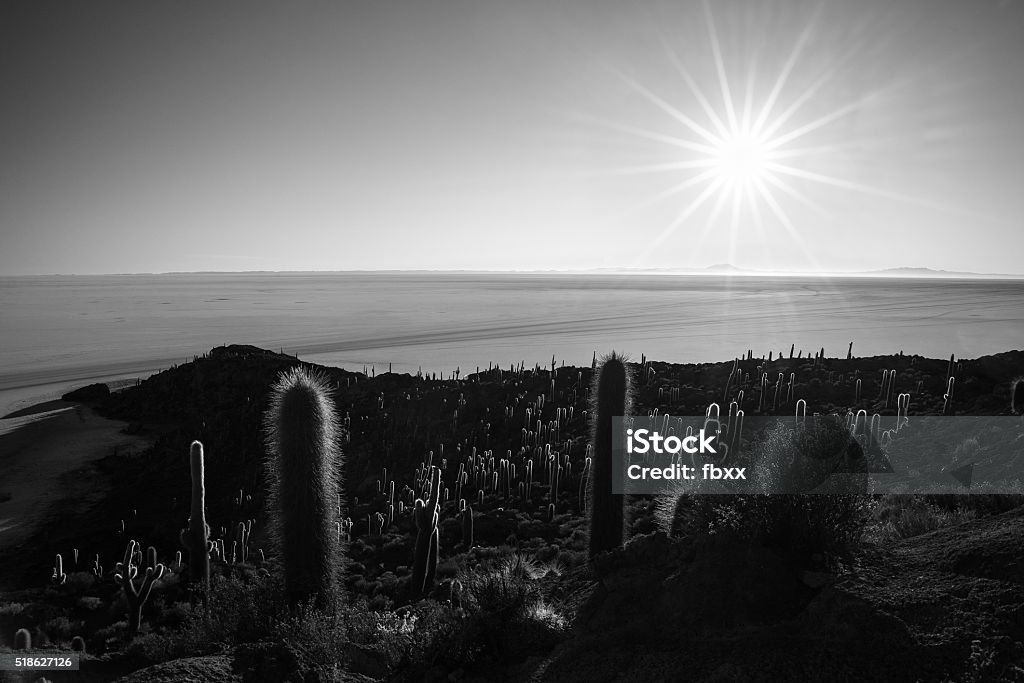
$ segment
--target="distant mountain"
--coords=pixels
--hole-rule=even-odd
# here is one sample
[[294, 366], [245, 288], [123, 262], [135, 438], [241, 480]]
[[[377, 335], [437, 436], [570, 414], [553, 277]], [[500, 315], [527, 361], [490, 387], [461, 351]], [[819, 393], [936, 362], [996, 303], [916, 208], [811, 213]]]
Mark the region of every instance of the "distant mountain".
[[744, 269], [728, 263], [722, 263], [709, 266], [703, 269], [703, 271], [721, 273], [753, 273], [758, 272], [748, 269]]
[[905, 277], [928, 278], [1001, 279], [1024, 279], [1024, 274], [979, 273], [964, 271], [951, 271], [921, 267], [899, 267], [867, 271], [825, 272], [815, 272], [799, 271], [781, 272], [744, 268], [728, 263], [720, 263], [701, 268], [603, 268], [590, 270], [585, 272], [650, 274], [711, 275], [735, 275], [766, 276], [781, 275], [797, 277]]
[[954, 271], [940, 270], [923, 267], [898, 267], [860, 273], [868, 275], [880, 275], [945, 278], [1020, 278], [1024, 276], [1017, 274], [980, 273], [964, 271]]

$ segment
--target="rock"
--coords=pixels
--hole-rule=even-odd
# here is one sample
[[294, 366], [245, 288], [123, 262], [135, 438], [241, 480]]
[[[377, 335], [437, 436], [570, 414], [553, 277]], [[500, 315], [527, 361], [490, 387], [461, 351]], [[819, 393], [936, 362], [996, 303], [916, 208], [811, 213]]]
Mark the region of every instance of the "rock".
[[385, 654], [382, 646], [378, 646], [354, 644], [345, 651], [349, 658], [349, 668], [353, 673], [363, 674], [375, 679], [382, 679], [387, 677], [389, 673]]
[[302, 677], [299, 673], [300, 665], [299, 658], [284, 641], [275, 643], [257, 643], [240, 645], [235, 649], [232, 668], [244, 683], [263, 681], [301, 681]]
[[118, 679], [115, 683], [242, 683], [243, 678], [232, 671], [231, 655], [212, 655], [211, 656], [195, 657], [173, 660], [145, 668]]
[[800, 572], [799, 577], [804, 584], [810, 588], [817, 589], [823, 588], [834, 581], [834, 577], [830, 574], [823, 572], [815, 572], [806, 570]]
[[871, 643], [880, 649], [876, 651], [894, 651], [913, 647], [913, 642], [906, 625], [901, 620], [878, 609], [866, 601], [840, 589], [827, 587], [808, 605], [800, 620], [801, 624], [800, 632], [803, 637], [822, 640], [855, 642], [861, 645]]

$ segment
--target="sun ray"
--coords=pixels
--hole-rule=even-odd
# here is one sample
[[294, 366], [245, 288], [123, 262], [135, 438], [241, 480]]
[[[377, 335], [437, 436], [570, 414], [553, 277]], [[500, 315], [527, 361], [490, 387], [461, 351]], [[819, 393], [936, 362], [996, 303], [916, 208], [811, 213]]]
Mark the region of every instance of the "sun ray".
[[713, 56], [728, 120], [733, 131], [737, 130], [738, 126], [736, 113], [727, 76], [725, 72], [725, 67], [710, 5], [707, 0], [702, 1], [711, 43]]
[[641, 210], [680, 193], [705, 181], [712, 179], [718, 173], [714, 168], [709, 170], [674, 185], [628, 208], [617, 216], [620, 220]]
[[676, 217], [671, 224], [664, 229], [652, 243], [651, 248], [658, 246], [666, 240], [670, 235], [698, 209], [704, 204], [707, 200], [725, 181], [721, 176], [712, 181], [690, 205]]
[[671, 146], [703, 154], [714, 154], [717, 147], [704, 144], [626, 124], [618, 123], [587, 114], [576, 112], [574, 116], [580, 119], [587, 120], [607, 128]]
[[735, 263], [736, 243], [739, 230], [741, 202], [747, 186], [733, 188], [733, 195], [732, 212], [730, 224], [728, 244], [728, 263]]
[[809, 252], [800, 236], [799, 232], [784, 210], [771, 193], [765, 186], [761, 179], [756, 179], [755, 184], [761, 196], [769, 207], [792, 238], [794, 243], [797, 247], [815, 268], [819, 268], [819, 265], [813, 255]]
[[838, 143], [834, 143], [804, 147], [791, 147], [766, 151], [765, 159], [769, 161], [775, 161], [783, 159], [825, 155], [852, 150], [858, 150], [870, 145], [875, 145], [879, 146], [893, 142], [901, 142], [905, 140], [905, 136], [897, 136], [896, 135], [869, 139], [853, 139]]
[[[726, 203], [730, 196], [729, 187], [722, 187], [719, 192], [710, 214], [707, 219], [700, 233], [695, 240], [696, 247], [699, 249], [704, 247], [707, 242], [709, 235], [716, 226], [719, 217]], [[728, 186], [731, 184], [727, 181], [722, 184]]]
[[667, 162], [663, 163], [621, 167], [605, 169], [596, 169], [585, 173], [585, 175], [592, 176], [623, 175], [633, 175], [668, 172], [683, 170], [714, 167], [716, 162], [712, 159], [699, 159], [687, 161]]
[[769, 150], [776, 148], [821, 128], [861, 108], [881, 95], [879, 90], [866, 95], [858, 100], [837, 108], [826, 114], [781, 136], [771, 138], [766, 145]]
[[916, 203], [922, 203], [912, 196], [889, 191], [869, 185], [855, 182], [832, 176], [772, 162], [767, 162], [765, 167], [774, 172], [799, 178], [842, 189], [864, 193], [895, 200]]
[[[858, 99], [848, 103], [829, 112], [808, 123], [777, 137], [771, 137], [772, 147], [780, 146], [821, 128], [857, 110], [869, 103], [879, 99], [893, 91], [897, 91], [911, 78], [904, 78], [895, 80], [863, 95]], [[769, 131], [764, 134], [774, 136], [775, 131], [781, 126], [782, 122], [776, 120]], [[799, 104], [805, 101], [804, 95], [788, 109], [795, 111]], [[809, 89], [814, 88], [813, 84]]]
[[729, 129], [715, 111], [711, 104], [669, 44], [662, 34], [661, 38], [663, 46], [667, 53], [670, 61], [680, 74], [697, 101], [716, 129], [720, 138], [726, 138], [730, 133]]
[[812, 33], [812, 29], [817, 19], [817, 14], [820, 9], [820, 4], [815, 10], [796, 42], [776, 80], [754, 125], [753, 130], [759, 134], [772, 110], [803, 50]]
[[744, 135], [750, 135], [753, 131], [751, 124], [751, 119], [753, 112], [754, 85], [756, 78], [756, 61], [752, 58], [750, 62], [747, 78], [742, 118], [741, 129]]
[[[863, 50], [863, 45], [859, 43], [853, 46], [830, 65], [798, 96], [790, 104], [779, 116], [774, 119], [769, 127], [761, 130], [762, 134], [767, 137], [771, 137], [808, 101], [825, 85], [833, 81], [850, 60]], [[762, 124], [767, 121], [767, 113]]]
[[868, 194], [896, 201], [903, 202], [930, 209], [957, 214], [973, 218], [984, 218], [984, 215], [939, 202], [928, 201], [908, 194], [892, 192], [874, 186], [847, 180], [837, 177], [780, 164], [770, 162], [765, 165], [771, 171], [846, 190]]
[[795, 199], [812, 210], [824, 219], [831, 219], [832, 217], [818, 204], [809, 198], [783, 179], [778, 177], [773, 173], [766, 173], [763, 177], [768, 182]]
[[763, 238], [766, 234], [762, 217], [761, 217], [759, 201], [755, 192], [755, 188], [753, 183], [748, 183], [744, 188], [754, 221], [754, 225], [759, 237]]
[[682, 123], [693, 132], [700, 136], [713, 145], [720, 145], [720, 139], [705, 128], [639, 83], [620, 71], [615, 70], [616, 74], [628, 85], [665, 112]]
[[793, 100], [787, 108], [766, 128], [762, 128], [760, 132], [763, 136], [769, 139], [808, 101], [817, 93], [819, 89], [833, 79], [837, 71], [837, 67], [832, 67], [808, 86], [800, 96]]
[[[718, 197], [713, 207], [712, 212], [701, 234], [700, 244], [703, 240], [714, 226], [724, 206], [730, 195], [728, 188], [724, 188], [724, 191], [719, 192]], [[731, 185], [727, 181], [726, 185]]]

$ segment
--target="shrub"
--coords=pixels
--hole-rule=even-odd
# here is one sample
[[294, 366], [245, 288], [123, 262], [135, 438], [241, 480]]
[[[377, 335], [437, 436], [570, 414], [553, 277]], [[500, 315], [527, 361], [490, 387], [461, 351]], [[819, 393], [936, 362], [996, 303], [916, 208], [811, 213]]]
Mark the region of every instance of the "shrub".
[[[771, 429], [747, 457], [748, 471], [757, 474], [754, 482], [761, 491], [797, 491], [824, 490], [828, 493], [765, 493], [741, 495], [703, 495], [688, 493], [682, 488], [676, 493], [660, 497], [655, 511], [659, 526], [670, 536], [704, 539], [714, 536], [728, 536], [756, 540], [765, 546], [781, 550], [796, 566], [823, 564], [834, 569], [842, 560], [848, 559], [859, 542], [870, 515], [871, 499], [866, 493], [867, 479], [863, 453], [843, 424], [826, 417], [800, 430], [793, 430], [780, 423]], [[850, 474], [829, 478], [837, 469]]]
[[528, 608], [539, 599], [539, 592], [533, 583], [533, 579], [540, 575], [540, 566], [530, 558], [520, 553], [511, 553], [498, 559], [485, 568], [464, 574], [462, 580], [471, 605], [477, 610], [505, 620], [523, 616]]
[[71, 639], [76, 633], [80, 632], [84, 625], [81, 621], [71, 622], [66, 616], [62, 616], [49, 620], [40, 627], [52, 638], [59, 641], [66, 641]]
[[892, 494], [880, 497], [873, 507], [872, 516], [866, 535], [871, 540], [882, 543], [917, 536], [941, 528], [955, 525], [976, 518], [976, 513], [972, 510], [961, 507], [947, 510], [932, 503], [924, 496]]

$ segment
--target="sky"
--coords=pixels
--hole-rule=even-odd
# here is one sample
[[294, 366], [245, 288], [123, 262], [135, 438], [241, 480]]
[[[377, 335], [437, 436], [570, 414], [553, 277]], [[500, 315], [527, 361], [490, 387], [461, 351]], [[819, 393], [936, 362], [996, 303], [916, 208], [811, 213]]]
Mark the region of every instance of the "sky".
[[0, 275], [269, 270], [700, 268], [722, 263], [766, 271], [846, 272], [907, 266], [990, 273], [1024, 273], [1024, 40], [1024, 6], [1019, 0], [802, 0], [661, 2], [378, 0], [329, 3], [57, 1], [5, 2], [0, 15]]

